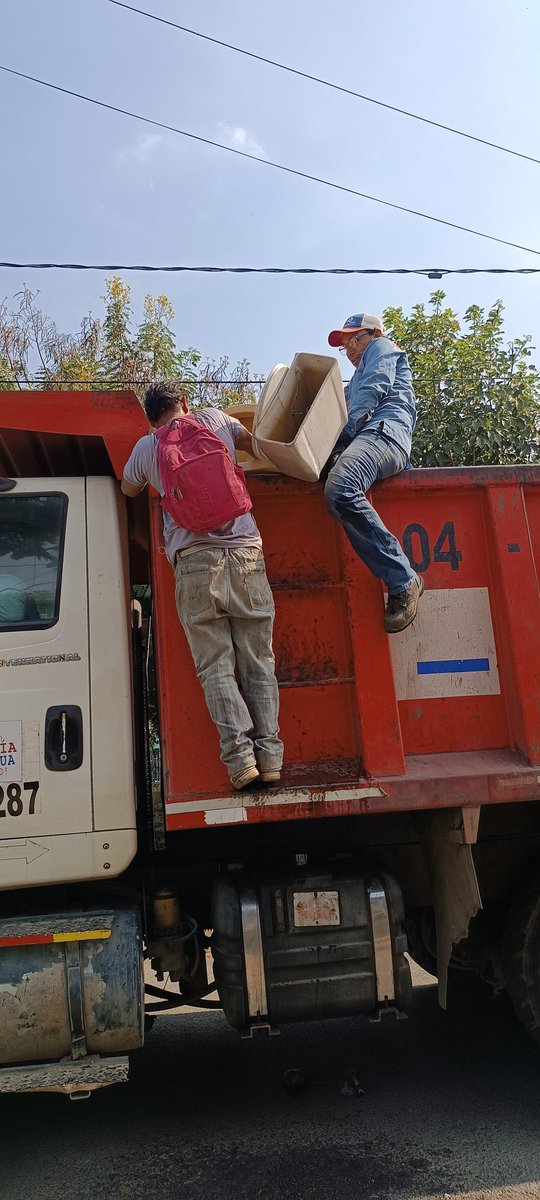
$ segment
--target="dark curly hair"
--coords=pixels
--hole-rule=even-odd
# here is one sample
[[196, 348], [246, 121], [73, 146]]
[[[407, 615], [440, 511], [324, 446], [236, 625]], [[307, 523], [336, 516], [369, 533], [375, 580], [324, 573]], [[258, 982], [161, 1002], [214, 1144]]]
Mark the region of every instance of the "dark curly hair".
[[188, 399], [185, 387], [180, 380], [164, 380], [150, 385], [146, 392], [144, 402], [144, 409], [150, 423], [154, 424], [162, 417], [167, 414], [176, 412], [182, 399]]

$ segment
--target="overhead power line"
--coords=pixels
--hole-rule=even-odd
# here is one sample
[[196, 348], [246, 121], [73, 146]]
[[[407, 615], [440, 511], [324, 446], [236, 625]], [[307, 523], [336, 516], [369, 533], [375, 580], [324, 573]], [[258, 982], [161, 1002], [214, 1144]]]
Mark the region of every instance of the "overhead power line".
[[0, 268], [38, 270], [98, 271], [102, 272], [119, 271], [183, 273], [243, 274], [312, 275], [419, 275], [435, 280], [447, 275], [493, 274], [498, 275], [532, 275], [540, 273], [540, 268], [479, 268], [475, 267], [459, 268], [319, 268], [303, 267], [241, 267], [182, 265], [66, 263], [68, 262], [7, 262], [0, 262]]
[[[10, 390], [24, 391], [37, 385], [35, 390], [58, 389], [68, 391], [85, 391], [91, 388], [95, 390], [118, 390], [125, 387], [148, 387], [154, 377], [148, 376], [134, 379], [126, 378], [100, 378], [79, 380], [65, 377], [56, 377], [46, 380], [42, 376], [20, 375], [0, 378], [0, 386], [9, 385]], [[184, 384], [187, 389], [196, 389], [196, 401], [201, 396], [210, 396], [221, 388], [227, 388], [239, 394], [248, 390], [262, 389], [266, 381], [266, 377], [242, 380], [226, 379], [184, 378], [175, 375], [167, 378], [173, 378]], [[446, 388], [452, 379], [461, 386], [470, 385], [471, 373], [463, 369], [456, 370], [452, 368], [445, 370], [443, 365], [440, 371], [427, 374], [422, 372], [421, 377], [422, 385], [431, 384], [441, 385]], [[486, 371], [475, 378], [486, 388], [499, 385], [509, 386], [519, 383], [519, 377], [508, 374], [491, 378]], [[528, 374], [536, 372], [535, 366], [528, 365], [525, 369]], [[349, 364], [346, 360], [340, 360], [340, 367], [345, 370]], [[344, 384], [349, 383], [350, 379], [343, 378]]]
[[357, 190], [270, 160], [173, 126], [111, 104], [0, 64], [0, 70], [101, 108], [124, 115], [148, 125], [162, 129], [247, 159], [297, 177], [312, 181], [347, 194], [353, 195], [396, 210], [488, 240], [540, 256], [540, 250], [535, 249], [458, 224]]
[[303, 78], [341, 93], [399, 114], [450, 133], [540, 165], [540, 159], [429, 118], [358, 92], [317, 76], [239, 47], [134, 6], [121, 0], [108, 0], [114, 5], [198, 38], [293, 75]]
[[[266, 381], [266, 377], [260, 378], [238, 380], [221, 378], [217, 379], [208, 379], [203, 376], [193, 379], [179, 380], [187, 385], [196, 387], [201, 391], [206, 390], [211, 391], [219, 387], [235, 388], [239, 391], [247, 387], [262, 386]], [[136, 386], [147, 386], [151, 381], [149, 376], [134, 379], [126, 378], [117, 379], [111, 378], [101, 378], [80, 380], [63, 378], [58, 379], [58, 383], [73, 385], [73, 388], [85, 389], [87, 386], [109, 388], [131, 385]], [[0, 378], [0, 384], [26, 383], [43, 383], [43, 377], [38, 375], [34, 377], [19, 375], [18, 379], [10, 378]]]

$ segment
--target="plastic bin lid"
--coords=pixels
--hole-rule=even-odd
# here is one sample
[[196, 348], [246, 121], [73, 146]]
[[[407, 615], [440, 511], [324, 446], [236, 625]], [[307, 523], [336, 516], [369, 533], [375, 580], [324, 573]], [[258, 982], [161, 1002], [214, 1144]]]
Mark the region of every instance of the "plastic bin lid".
[[253, 425], [253, 432], [255, 432], [258, 422], [264, 410], [272, 400], [279, 388], [289, 368], [285, 364], [279, 363], [272, 368], [259, 397], [255, 413]]
[[276, 394], [289, 369], [285, 364], [279, 363], [272, 368], [259, 397], [253, 420], [252, 433], [253, 446], [256, 456], [261, 459], [266, 457], [260, 450], [256, 437], [257, 424], [262, 415], [264, 410], [272, 400]]

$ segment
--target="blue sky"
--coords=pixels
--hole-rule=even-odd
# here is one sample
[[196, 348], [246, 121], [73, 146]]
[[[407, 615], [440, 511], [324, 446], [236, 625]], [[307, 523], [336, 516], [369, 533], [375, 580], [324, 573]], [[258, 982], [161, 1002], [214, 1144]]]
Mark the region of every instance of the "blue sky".
[[[331, 267], [449, 266], [540, 267], [540, 256], [502, 246], [270, 169], [0, 73], [3, 178], [0, 190], [0, 259]], [[8, 66], [357, 189], [540, 250], [540, 167], [279, 71], [98, 0], [3, 0], [0, 10], [0, 61]], [[540, 5], [499, 0], [388, 0], [385, 6], [332, 6], [324, 0], [274, 0], [265, 6], [240, 0], [148, 0], [139, 6], [198, 30], [348, 87], [540, 158], [538, 65], [540, 44]], [[433, 287], [444, 286], [450, 304], [461, 314], [468, 304], [504, 300], [506, 337], [532, 333], [540, 362], [539, 277], [449, 277], [440, 285], [419, 277], [143, 276], [129, 273], [136, 313], [147, 291], [166, 293], [174, 303], [179, 344], [197, 346], [206, 357], [248, 358], [255, 372], [265, 375], [276, 361], [290, 362], [296, 351], [326, 352], [328, 331], [354, 312], [427, 301]], [[24, 282], [39, 290], [41, 307], [68, 331], [89, 311], [100, 313], [105, 277], [95, 273], [14, 272], [0, 269], [0, 297], [13, 295]]]

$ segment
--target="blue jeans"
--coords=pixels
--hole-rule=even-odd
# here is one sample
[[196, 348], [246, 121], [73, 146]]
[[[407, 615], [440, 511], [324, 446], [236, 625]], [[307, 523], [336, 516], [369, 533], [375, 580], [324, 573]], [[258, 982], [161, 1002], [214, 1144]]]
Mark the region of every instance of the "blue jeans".
[[329, 512], [340, 521], [354, 550], [372, 573], [386, 584], [390, 595], [394, 595], [408, 588], [416, 576], [397, 538], [386, 528], [374, 508], [369, 504], [365, 494], [378, 479], [383, 479], [401, 472], [407, 464], [407, 453], [380, 433], [374, 431], [358, 434], [340, 456], [329, 474], [325, 487], [325, 501]]

